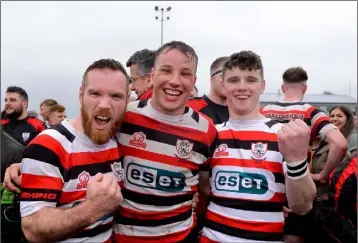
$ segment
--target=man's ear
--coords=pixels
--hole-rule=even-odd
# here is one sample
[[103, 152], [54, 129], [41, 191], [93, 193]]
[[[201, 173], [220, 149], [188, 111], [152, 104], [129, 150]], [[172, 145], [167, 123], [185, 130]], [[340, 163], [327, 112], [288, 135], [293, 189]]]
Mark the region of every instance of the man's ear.
[[26, 109], [28, 108], [28, 100], [24, 100], [22, 103], [23, 108]]
[[262, 80], [261, 85], [261, 94], [263, 94], [265, 90], [266, 85], [266, 81], [264, 80]]

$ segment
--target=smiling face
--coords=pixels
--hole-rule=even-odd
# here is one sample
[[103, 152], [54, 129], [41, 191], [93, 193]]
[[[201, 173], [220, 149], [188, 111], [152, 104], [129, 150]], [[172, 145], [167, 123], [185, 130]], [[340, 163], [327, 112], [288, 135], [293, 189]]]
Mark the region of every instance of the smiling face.
[[175, 49], [164, 49], [161, 54], [157, 57], [151, 79], [153, 83], [153, 95], [151, 104], [155, 109], [164, 114], [171, 115], [179, 115], [183, 113], [189, 96], [195, 85], [196, 79], [196, 73], [195, 75], [197, 64], [195, 58], [187, 55], [174, 48]]
[[343, 128], [347, 121], [347, 117], [338, 107], [330, 112], [330, 119], [331, 123], [332, 123], [337, 126], [337, 128], [341, 130]]
[[265, 87], [265, 82], [262, 78], [261, 74], [260, 69], [255, 70], [255, 69], [250, 70], [248, 69], [242, 70], [238, 67], [232, 67], [234, 68], [225, 70], [223, 85], [223, 90], [226, 95], [229, 109], [230, 113], [230, 118], [235, 119], [240, 119], [244, 118], [255, 119], [259, 113], [259, 100], [260, 94], [264, 91]]
[[80, 89], [81, 115], [84, 132], [95, 144], [105, 144], [121, 125], [126, 107], [128, 96], [128, 85], [126, 76], [121, 71], [108, 69], [95, 69], [88, 72], [85, 84]]

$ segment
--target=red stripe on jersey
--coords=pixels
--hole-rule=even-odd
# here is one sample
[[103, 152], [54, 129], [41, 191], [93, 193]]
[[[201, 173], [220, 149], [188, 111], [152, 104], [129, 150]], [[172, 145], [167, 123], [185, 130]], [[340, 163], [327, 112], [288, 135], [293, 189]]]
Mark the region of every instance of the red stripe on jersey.
[[45, 127], [42, 121], [36, 118], [32, 117], [31, 117], [27, 119], [27, 122], [33, 126], [36, 130], [39, 133], [43, 131], [44, 129], [45, 131]]
[[60, 142], [52, 137], [46, 134], [40, 134], [42, 135], [38, 136], [30, 142], [28, 146], [32, 144], [38, 144], [47, 148], [52, 151], [58, 156], [60, 161], [62, 165], [65, 169], [69, 169], [71, 166], [68, 162], [68, 158], [67, 160], [68, 155], [67, 151], [63, 148]]
[[200, 110], [206, 107], [207, 106], [208, 106], [207, 102], [204, 99], [200, 98], [196, 98], [194, 99], [188, 100], [187, 102], [187, 106], [191, 107], [194, 110], [198, 112], [200, 112]]
[[312, 113], [312, 112], [316, 110], [317, 108], [313, 106], [310, 106], [306, 111], [309, 116], [310, 118]]
[[119, 208], [119, 212], [121, 216], [143, 220], [160, 220], [176, 216], [187, 211], [192, 208], [192, 205], [187, 205], [170, 211], [162, 212], [145, 212], [135, 211], [128, 208], [122, 207]]
[[282, 165], [281, 163], [262, 160], [258, 161], [248, 159], [220, 158], [213, 158], [212, 161], [211, 165], [212, 167], [217, 166], [237, 166], [251, 168], [259, 168], [268, 170], [273, 173], [282, 173], [283, 175], [283, 170]]
[[40, 175], [29, 174], [23, 173], [21, 177], [22, 177], [22, 181], [21, 183], [23, 187], [24, 188], [28, 188], [37, 189], [41, 188], [42, 189], [49, 189], [62, 191], [63, 187], [63, 183], [62, 179], [55, 177]]
[[[79, 166], [86, 165], [95, 164], [100, 162], [101, 163], [105, 163], [111, 160], [115, 160], [119, 158], [118, 149], [117, 147], [111, 149], [95, 152], [83, 152], [71, 153], [69, 156], [69, 161], [71, 161], [71, 165], [74, 167], [75, 166]], [[105, 160], [101, 161], [101, 159]]]
[[270, 233], [281, 233], [283, 232], [284, 222], [262, 222], [248, 221], [226, 217], [222, 215], [219, 215], [209, 210], [208, 211], [206, 215], [206, 218], [222, 225], [227, 225], [234, 228], [239, 229], [241, 229], [251, 231], [256, 231]]
[[202, 132], [202, 131], [187, 127], [176, 126], [168, 124], [163, 125], [161, 122], [143, 115], [138, 114], [131, 112], [126, 112], [125, 115], [125, 121], [131, 124], [135, 125], [142, 126], [155, 130], [174, 135], [179, 137], [183, 137], [200, 142], [206, 145], [210, 146], [210, 144], [208, 140], [207, 141], [207, 136], [206, 132]]
[[[145, 197], [147, 195], [154, 195], [151, 193], [147, 194], [136, 191], [131, 190], [127, 188], [125, 186], [123, 187], [127, 190], [135, 193], [138, 194], [138, 197], [142, 196]], [[192, 191], [188, 191], [183, 193], [179, 193], [176, 195], [181, 195], [192, 194]], [[168, 196], [162, 195], [160, 195], [160, 198], [161, 196], [164, 201], [166, 197], [172, 197], [172, 195], [166, 195]]]
[[283, 115], [290, 114], [303, 115], [305, 119], [306, 118], [311, 118], [307, 115], [309, 114], [304, 110], [289, 110], [285, 111], [275, 110], [265, 110], [267, 111], [262, 111], [262, 114], [276, 114]]
[[219, 243], [221, 242], [214, 241], [208, 238], [203, 235], [201, 235], [200, 240], [199, 242], [202, 243]]
[[338, 207], [338, 201], [344, 184], [347, 179], [348, 178], [353, 174], [355, 174], [357, 162], [357, 159], [355, 158], [350, 161], [350, 162], [342, 172], [335, 185], [335, 193], [334, 197], [335, 203], [335, 208], [337, 211]]
[[129, 236], [116, 233], [114, 236], [114, 242], [117, 243], [159, 243], [157, 242], [164, 243], [169, 243], [178, 242], [184, 240], [189, 234], [192, 229], [195, 225], [194, 223], [193, 226], [183, 231], [178, 232], [170, 234], [158, 236], [142, 236], [144, 237], [136, 236]]
[[3, 120], [1, 120], [1, 125], [4, 125], [9, 123], [11, 122], [7, 119]]
[[255, 140], [255, 138], [260, 138], [260, 140], [264, 141], [268, 141], [277, 142], [277, 134], [260, 131], [237, 131], [229, 130], [219, 131], [219, 138], [222, 139], [232, 139], [247, 140], [252, 141], [250, 140]]
[[329, 123], [329, 119], [328, 116], [323, 116], [325, 117], [321, 117], [314, 122], [316, 123], [312, 124], [311, 134], [313, 134], [311, 135], [317, 134], [317, 130], [319, 125], [324, 121], [328, 121]]
[[[217, 137], [218, 133], [216, 127], [212, 122], [212, 120], [208, 120], [212, 123], [209, 124], [209, 128], [207, 133], [209, 138], [210, 138], [209, 144], [210, 142], [209, 147], [212, 144]], [[210, 119], [209, 117], [208, 119]]]
[[81, 191], [63, 192], [61, 194], [59, 199], [59, 203], [62, 204], [68, 204], [74, 202], [78, 200], [85, 199], [86, 195], [86, 190], [81, 190]]
[[143, 159], [161, 163], [164, 164], [177, 166], [185, 168], [192, 170], [196, 170], [199, 169], [200, 165], [190, 161], [166, 155], [156, 153], [139, 149], [134, 148], [123, 145], [121, 149], [126, 156], [131, 156]]
[[[276, 192], [271, 199], [265, 200], [267, 199], [261, 200], [244, 199], [240, 199], [240, 200], [246, 200], [249, 205], [250, 201], [261, 202], [275, 202], [282, 203], [286, 201], [286, 197], [285, 193], [277, 192]], [[210, 195], [213, 197], [220, 198], [234, 199], [234, 200], [238, 198], [225, 197], [223, 196], [218, 196], [214, 194], [211, 191]]]

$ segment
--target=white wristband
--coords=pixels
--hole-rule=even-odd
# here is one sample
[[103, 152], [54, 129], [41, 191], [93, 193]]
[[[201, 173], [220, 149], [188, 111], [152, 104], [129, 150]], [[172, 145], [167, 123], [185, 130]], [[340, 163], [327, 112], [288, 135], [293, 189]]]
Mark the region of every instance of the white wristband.
[[286, 161], [287, 173], [287, 177], [294, 180], [300, 179], [307, 175], [308, 171], [308, 164], [306, 159], [301, 161], [288, 163]]

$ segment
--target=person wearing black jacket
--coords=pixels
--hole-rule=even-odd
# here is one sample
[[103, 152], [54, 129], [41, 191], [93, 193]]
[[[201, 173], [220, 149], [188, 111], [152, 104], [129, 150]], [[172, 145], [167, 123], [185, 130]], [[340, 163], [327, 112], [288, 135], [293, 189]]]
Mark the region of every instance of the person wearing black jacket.
[[[18, 195], [11, 192], [4, 188], [1, 183], [0, 187], [1, 191], [1, 242], [23, 242], [23, 236], [21, 228], [21, 219], [19, 211], [19, 204]], [[16, 163], [20, 163], [22, 159], [22, 154], [25, 147], [5, 132], [6, 131], [1, 130], [1, 178], [4, 179], [4, 175], [6, 170], [11, 164]]]

